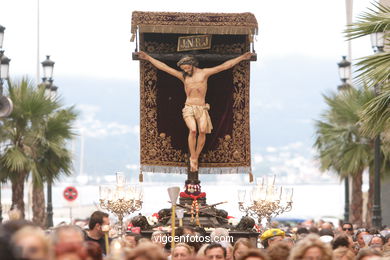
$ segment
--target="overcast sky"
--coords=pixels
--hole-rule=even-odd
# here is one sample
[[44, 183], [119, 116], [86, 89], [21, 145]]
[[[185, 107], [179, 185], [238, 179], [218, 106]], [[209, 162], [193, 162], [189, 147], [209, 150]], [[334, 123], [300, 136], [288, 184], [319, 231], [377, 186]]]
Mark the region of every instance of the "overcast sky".
[[[170, 0], [166, 1], [94, 0], [40, 0], [40, 62], [44, 60], [46, 54], [50, 54], [52, 59], [56, 62], [54, 76], [80, 76], [96, 78], [117, 78], [134, 80], [138, 79], [138, 62], [131, 60], [131, 53], [134, 49], [134, 44], [129, 42], [132, 11], [229, 12], [254, 12], [259, 24], [259, 33], [255, 47], [260, 59], [254, 66], [255, 70], [267, 65], [267, 60], [296, 55], [331, 59], [336, 61], [340, 60], [342, 55], [347, 53], [345, 40], [341, 33], [346, 22], [345, 0], [331, 0], [323, 1], [303, 0], [257, 1], [249, 0], [231, 1], [208, 0], [186, 1]], [[1, 0], [0, 24], [6, 27], [3, 49], [11, 60], [10, 76], [27, 75], [36, 78], [37, 50], [37, 0]], [[353, 57], [359, 57], [371, 53], [369, 38], [354, 42]], [[354, 17], [371, 5], [369, 0], [354, 0]]]
[[[188, 1], [169, 0], [165, 1], [101, 0], [40, 0], [40, 56], [37, 60], [37, 0], [0, 0], [0, 24], [6, 28], [3, 46], [6, 55], [11, 58], [10, 76], [14, 78], [25, 74], [36, 79], [37, 61], [42, 62], [48, 53], [55, 62], [54, 78], [65, 96], [67, 104], [75, 104], [82, 114], [77, 126], [86, 138], [86, 154], [92, 154], [85, 161], [102, 161], [105, 165], [107, 156], [93, 153], [104, 149], [97, 149], [98, 139], [107, 150], [126, 149], [115, 145], [115, 136], [126, 135], [118, 143], [130, 146], [138, 141], [139, 129], [136, 92], [138, 87], [139, 63], [130, 59], [136, 45], [130, 42], [131, 15], [133, 11], [230, 12], [253, 12], [259, 24], [259, 34], [254, 46], [258, 54], [258, 61], [252, 64], [251, 76], [259, 80], [252, 81], [251, 102], [252, 149], [254, 164], [265, 165], [269, 162], [276, 166], [271, 171], [275, 173], [293, 171], [303, 174], [315, 172], [318, 166], [312, 163], [312, 155], [298, 155], [298, 150], [311, 149], [311, 141], [313, 120], [323, 106], [321, 95], [325, 88], [334, 90], [339, 82], [336, 64], [347, 51], [347, 44], [341, 32], [345, 29], [346, 19], [345, 0], [282, 0], [278, 1], [268, 0], [212, 1], [208, 0]], [[353, 42], [353, 58], [361, 57], [372, 53], [368, 37]], [[353, 18], [372, 5], [369, 0], [354, 0]], [[137, 162], [129, 161], [132, 157], [125, 153], [123, 162], [115, 162], [111, 165], [120, 164], [137, 167]], [[116, 79], [115, 84], [107, 85], [113, 82], [105, 79]], [[129, 114], [116, 111], [130, 111]]]

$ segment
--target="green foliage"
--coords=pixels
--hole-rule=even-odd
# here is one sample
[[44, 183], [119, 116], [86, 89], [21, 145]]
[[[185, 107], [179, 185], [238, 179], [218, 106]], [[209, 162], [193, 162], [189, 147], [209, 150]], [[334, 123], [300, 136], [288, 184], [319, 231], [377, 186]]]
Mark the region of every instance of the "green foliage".
[[1, 142], [4, 148], [0, 152], [0, 180], [12, 179], [16, 179], [16, 176], [22, 172], [30, 172], [34, 183], [41, 185], [47, 179], [57, 179], [61, 173], [70, 174], [72, 165], [71, 155], [66, 146], [66, 142], [72, 138], [75, 134], [72, 130], [72, 125], [76, 119], [77, 114], [73, 107], [69, 108], [63, 108], [60, 103], [59, 99], [52, 100], [44, 96], [46, 95], [43, 87], [36, 87], [26, 78], [21, 79], [23, 80], [13, 83], [12, 81], [9, 87], [9, 93], [14, 105], [14, 109], [10, 117], [2, 119], [0, 124]]
[[[388, 108], [390, 104], [390, 52], [378, 52], [378, 53], [358, 59], [357, 65], [357, 72], [356, 81], [358, 85], [364, 84], [377, 92], [378, 96], [367, 102], [362, 111], [360, 121], [362, 134], [372, 138], [380, 134], [386, 137], [389, 128], [390, 112]], [[349, 26], [345, 32], [347, 39], [351, 40], [365, 36], [377, 32], [384, 32], [386, 41], [385, 50], [390, 47], [388, 43], [390, 39], [390, 8], [374, 2], [372, 9], [371, 7], [368, 11], [361, 14], [358, 18], [357, 22]], [[389, 138], [384, 138], [383, 141], [388, 142]]]
[[338, 173], [341, 178], [356, 173], [360, 172], [364, 169], [369, 166], [372, 160], [372, 141], [361, 134], [360, 127], [360, 115], [364, 105], [375, 96], [374, 94], [366, 88], [358, 89], [351, 88], [338, 94], [332, 93], [323, 97], [329, 108], [322, 114], [321, 119], [315, 122], [316, 139], [314, 145], [318, 152], [318, 157], [322, 170], [332, 170]]
[[374, 32], [385, 32], [390, 30], [390, 8], [385, 6], [378, 3], [373, 3], [373, 8], [369, 8], [367, 12], [363, 12], [362, 14], [357, 17], [357, 22], [350, 25], [348, 27], [345, 31], [346, 36], [350, 40], [362, 37], [370, 34]]

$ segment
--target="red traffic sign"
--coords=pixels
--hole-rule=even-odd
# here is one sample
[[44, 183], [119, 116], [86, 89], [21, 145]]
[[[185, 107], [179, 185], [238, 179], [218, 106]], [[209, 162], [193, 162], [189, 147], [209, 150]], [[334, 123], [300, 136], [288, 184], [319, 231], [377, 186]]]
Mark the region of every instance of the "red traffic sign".
[[77, 189], [74, 187], [70, 187], [72, 186], [65, 188], [64, 192], [63, 193], [64, 198], [68, 201], [73, 201], [77, 199], [78, 195]]

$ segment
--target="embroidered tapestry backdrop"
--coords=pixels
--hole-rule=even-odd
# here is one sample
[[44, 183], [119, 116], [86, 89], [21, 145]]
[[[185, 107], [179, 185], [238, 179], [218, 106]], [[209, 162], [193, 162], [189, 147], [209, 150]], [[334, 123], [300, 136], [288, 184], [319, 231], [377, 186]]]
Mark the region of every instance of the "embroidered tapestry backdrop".
[[[140, 95], [141, 172], [187, 173], [189, 155], [188, 148], [188, 130], [182, 117], [182, 110], [186, 99], [183, 83], [176, 78], [155, 68], [149, 62], [141, 61]], [[209, 112], [214, 128], [211, 134], [207, 134], [205, 145], [199, 159], [199, 173], [250, 173], [251, 164], [250, 155], [249, 93], [250, 66], [248, 61], [243, 61], [232, 69], [217, 74], [209, 78], [206, 99], [211, 108]], [[177, 37], [184, 35], [182, 34], [143, 33], [140, 37], [140, 49], [150, 54], [175, 53], [177, 46]], [[228, 37], [220, 35], [214, 36], [211, 49], [200, 53], [219, 54], [234, 54], [239, 55], [249, 50], [249, 37], [245, 35], [229, 35]], [[216, 66], [223, 62], [200, 60], [199, 68]], [[177, 69], [175, 61], [162, 61]]]

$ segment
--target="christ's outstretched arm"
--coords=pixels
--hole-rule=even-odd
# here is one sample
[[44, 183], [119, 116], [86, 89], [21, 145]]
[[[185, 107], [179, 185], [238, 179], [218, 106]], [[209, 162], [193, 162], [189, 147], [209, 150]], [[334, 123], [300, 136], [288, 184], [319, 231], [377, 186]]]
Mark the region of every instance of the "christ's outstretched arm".
[[169, 74], [175, 77], [180, 79], [182, 81], [184, 80], [182, 72], [179, 71], [156, 59], [155, 59], [146, 53], [142, 51], [138, 52], [138, 54], [140, 59], [148, 61], [151, 63], [158, 69], [168, 73]]
[[244, 60], [249, 60], [254, 54], [251, 53], [251, 52], [247, 52], [242, 55], [238, 57], [231, 59], [217, 66], [210, 68], [205, 68], [204, 71], [207, 76], [211, 76], [212, 75], [231, 68], [233, 67], [240, 62]]

